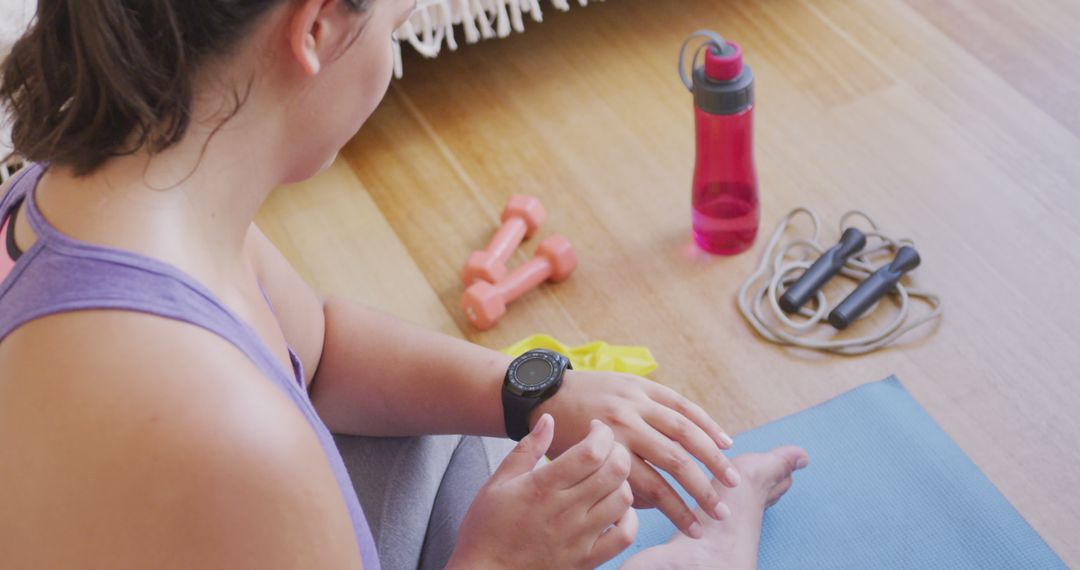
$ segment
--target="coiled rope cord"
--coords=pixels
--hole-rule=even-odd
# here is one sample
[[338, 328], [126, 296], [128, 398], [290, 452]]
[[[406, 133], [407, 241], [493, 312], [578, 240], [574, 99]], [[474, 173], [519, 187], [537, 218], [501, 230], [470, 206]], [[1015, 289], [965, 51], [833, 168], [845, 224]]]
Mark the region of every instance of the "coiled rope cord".
[[[898, 283], [892, 294], [899, 296], [899, 310], [891, 322], [873, 334], [847, 339], [827, 339], [802, 337], [824, 323], [828, 327], [827, 316], [831, 308], [822, 290], [816, 291], [816, 310], [805, 306], [798, 312], [802, 319], [792, 319], [780, 309], [778, 300], [788, 286], [819, 257], [829, 248], [819, 244], [821, 224], [816, 212], [801, 206], [788, 213], [771, 236], [756, 270], [739, 288], [737, 300], [740, 311], [749, 324], [764, 338], [774, 343], [845, 355], [860, 355], [884, 347], [906, 333], [942, 315], [942, 300], [937, 294]], [[839, 227], [842, 233], [851, 217], [862, 217], [871, 227], [872, 231], [865, 231], [868, 242], [863, 251], [850, 257], [839, 274], [861, 282], [876, 270], [872, 262], [878, 258], [887, 258], [887, 264], [902, 245], [914, 245], [909, 238], [898, 239], [881, 232], [875, 222], [865, 213], [854, 209], [841, 216]], [[780, 241], [792, 223], [801, 213], [810, 218], [813, 225], [812, 239], [796, 238], [781, 246]], [[930, 307], [929, 312], [909, 321], [912, 299], [919, 299]], [[779, 326], [765, 317], [762, 304], [766, 300]], [[877, 309], [879, 302], [866, 311], [868, 316]]]

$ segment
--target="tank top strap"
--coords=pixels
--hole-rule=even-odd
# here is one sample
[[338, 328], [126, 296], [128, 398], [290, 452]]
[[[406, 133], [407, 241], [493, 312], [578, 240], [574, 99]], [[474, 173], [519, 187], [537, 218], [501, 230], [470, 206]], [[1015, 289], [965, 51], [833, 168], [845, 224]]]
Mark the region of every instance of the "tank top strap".
[[289, 385], [295, 384], [296, 362], [293, 370], [286, 371], [255, 331], [198, 282], [175, 267], [155, 259], [132, 252], [91, 244], [68, 237], [49, 224], [37, 207], [34, 190], [45, 169], [42, 165], [32, 165], [21, 171], [7, 194], [0, 203], [0, 222], [8, 218], [14, 205], [21, 204], [20, 217], [25, 216], [37, 239], [22, 255], [0, 286], [0, 341], [18, 327], [32, 320], [56, 313], [78, 310], [101, 309], [127, 310], [151, 314], [184, 322], [203, 328], [229, 341], [244, 353], [264, 374], [279, 380], [286, 376]]
[[15, 173], [11, 179], [12, 183], [5, 194], [0, 197], [0, 225], [4, 225], [7, 221], [13, 207], [19, 203], [24, 197], [28, 187], [32, 184], [36, 184], [43, 171], [43, 166], [35, 164], [26, 167]]
[[270, 381], [287, 395], [314, 431], [335, 478], [351, 519], [358, 548], [366, 570], [379, 570], [379, 561], [371, 533], [341, 456], [328, 429], [318, 416], [303, 384], [302, 365], [290, 348], [293, 370], [286, 370], [254, 329], [215, 297], [207, 288], [174, 266], [133, 252], [86, 243], [67, 236], [48, 223], [36, 205], [34, 191], [46, 167], [31, 165], [19, 173], [8, 193], [0, 201], [0, 226], [14, 204], [22, 202], [19, 217], [24, 213], [37, 239], [19, 258], [9, 274], [0, 284], [0, 342], [23, 324], [48, 315], [79, 310], [103, 309], [135, 311], [160, 316], [201, 327], [231, 343], [244, 353]]

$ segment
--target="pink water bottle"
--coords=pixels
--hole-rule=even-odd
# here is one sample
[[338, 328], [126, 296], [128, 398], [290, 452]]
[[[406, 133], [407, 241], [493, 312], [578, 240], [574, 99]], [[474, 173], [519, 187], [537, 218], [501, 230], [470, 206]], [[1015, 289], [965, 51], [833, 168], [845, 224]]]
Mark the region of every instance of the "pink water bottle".
[[[732, 255], [747, 250], [755, 241], [760, 219], [759, 196], [753, 153], [753, 75], [750, 68], [743, 64], [742, 51], [738, 44], [728, 42], [714, 32], [702, 30], [691, 35], [683, 45], [679, 58], [679, 70], [683, 82], [694, 95], [696, 134], [696, 159], [692, 192], [692, 221], [695, 241], [703, 249], [713, 254]], [[691, 62], [691, 77], [687, 77], [684, 57], [687, 46], [694, 37], [705, 37], [708, 41], [697, 49]], [[705, 52], [704, 65], [697, 65], [701, 51]]]

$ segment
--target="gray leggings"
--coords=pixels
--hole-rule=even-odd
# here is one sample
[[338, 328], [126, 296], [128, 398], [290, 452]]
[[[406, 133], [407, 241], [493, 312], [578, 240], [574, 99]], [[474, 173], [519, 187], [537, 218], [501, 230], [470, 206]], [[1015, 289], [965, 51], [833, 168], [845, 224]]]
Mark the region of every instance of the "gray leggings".
[[443, 569], [452, 554], [458, 529], [468, 508], [479, 490], [513, 447], [514, 441], [470, 436], [431, 436], [400, 438], [379, 438], [335, 436], [336, 443], [343, 457], [374, 537], [382, 568], [386, 570]]

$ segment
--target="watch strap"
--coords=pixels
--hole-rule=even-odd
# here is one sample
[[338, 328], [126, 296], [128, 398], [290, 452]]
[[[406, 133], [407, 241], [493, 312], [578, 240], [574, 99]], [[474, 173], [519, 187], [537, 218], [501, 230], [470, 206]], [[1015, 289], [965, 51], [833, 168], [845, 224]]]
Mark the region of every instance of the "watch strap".
[[529, 433], [530, 429], [528, 418], [530, 412], [542, 401], [538, 399], [522, 397], [503, 389], [502, 394], [502, 400], [504, 415], [504, 424], [509, 438], [515, 441], [520, 441]]
[[[502, 400], [504, 416], [504, 424], [508, 437], [515, 441], [520, 441], [530, 432], [529, 419], [530, 412], [542, 402], [554, 395], [553, 391], [542, 397], [528, 397], [515, 394], [506, 389], [504, 381], [504, 387], [502, 391]], [[559, 372], [559, 382], [561, 383], [566, 370], [572, 370], [573, 367], [568, 358], [556, 352], [561, 368]]]

